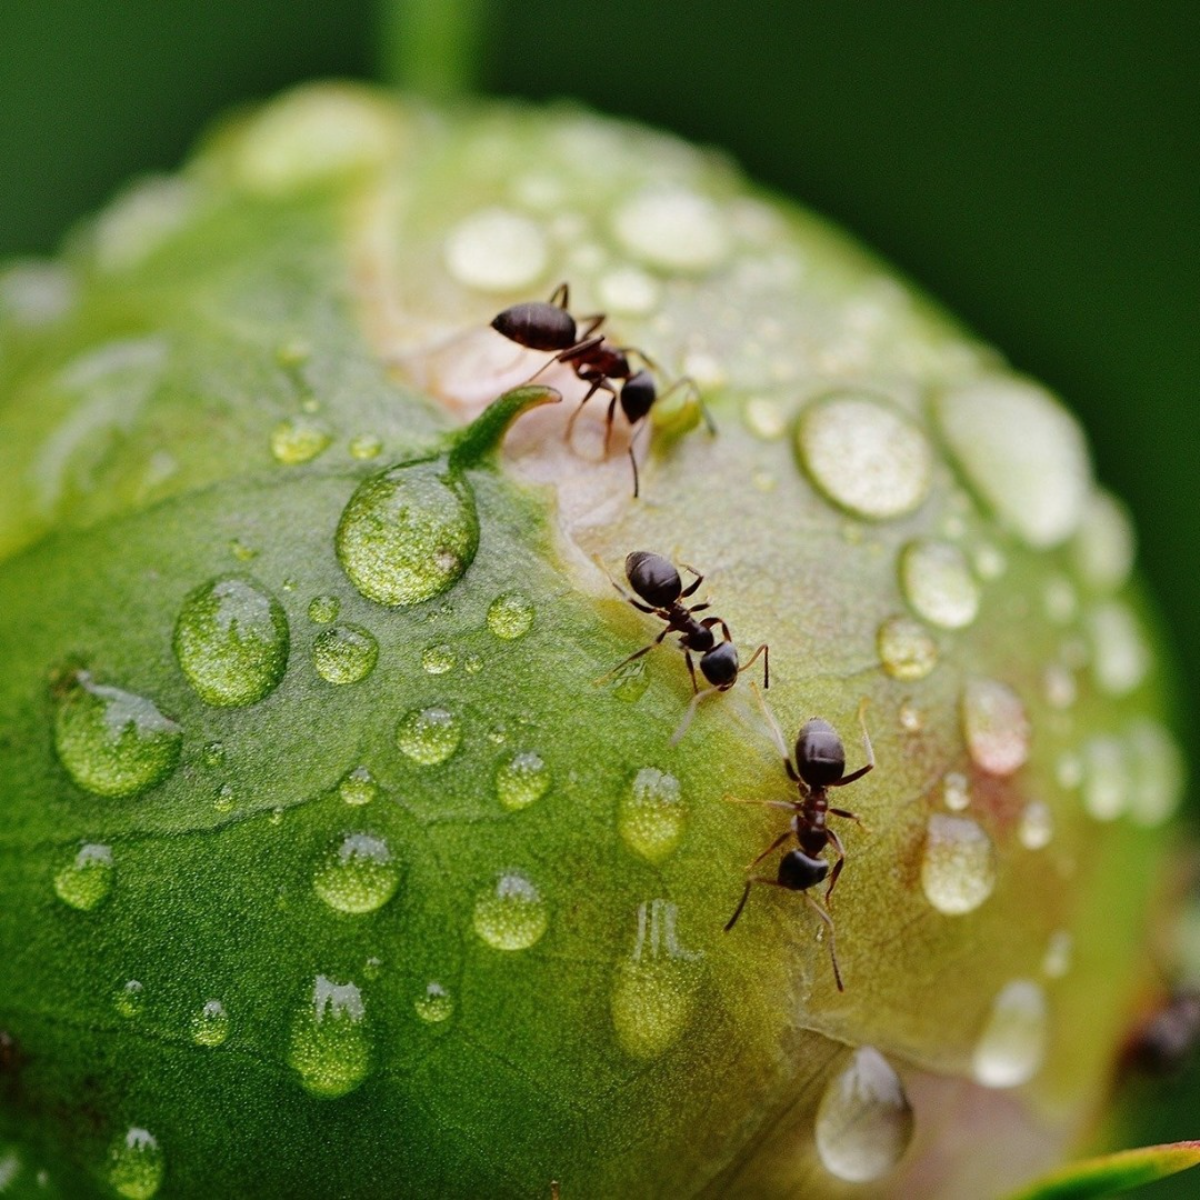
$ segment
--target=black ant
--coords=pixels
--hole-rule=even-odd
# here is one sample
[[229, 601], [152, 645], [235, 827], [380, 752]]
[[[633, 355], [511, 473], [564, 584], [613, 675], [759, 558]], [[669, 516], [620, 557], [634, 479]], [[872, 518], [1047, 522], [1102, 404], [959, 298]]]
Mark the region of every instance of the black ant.
[[[724, 931], [733, 929], [756, 883], [798, 892], [829, 929], [831, 962], [838, 991], [845, 991], [836, 956], [833, 919], [827, 907], [847, 857], [839, 835], [826, 823], [829, 815], [861, 823], [857, 814], [828, 805], [827, 789], [849, 785], [869, 773], [876, 764], [865, 720], [865, 699], [859, 709], [867, 764], [845, 775], [845, 753], [842, 741], [830, 724], [819, 718], [811, 718], [801, 727], [795, 743], [794, 760], [788, 752], [780, 728], [760, 695], [759, 699], [789, 778], [798, 786], [799, 800], [741, 800], [727, 796], [731, 802], [763, 805], [792, 812], [789, 827], [749, 864], [750, 871], [794, 835], [799, 847], [784, 854], [779, 863], [776, 878], [750, 875], [739, 902]], [[828, 878], [824, 907], [807, 892]], [[831, 845], [836, 856], [832, 866], [821, 854]]]
[[[682, 387], [690, 389], [711, 434], [716, 431], [706, 409], [702, 406], [695, 382], [686, 377], [677, 381], [660, 398], [651, 370], [633, 368], [629, 357], [638, 356], [648, 368], [657, 369], [651, 359], [637, 348], [617, 346], [598, 331], [607, 318], [603, 312], [576, 320], [569, 311], [569, 285], [564, 282], [553, 292], [548, 302], [524, 302], [505, 309], [492, 320], [491, 327], [508, 339], [528, 349], [556, 352], [531, 378], [535, 378], [554, 363], [568, 364], [589, 389], [567, 423], [566, 436], [569, 442], [578, 414], [597, 391], [607, 391], [611, 397], [606, 417], [604, 453], [608, 454], [617, 403], [635, 434], [656, 402]], [[632, 436], [628, 451], [634, 479], [634, 498], [640, 495], [639, 475]], [[612, 385], [621, 380], [620, 391]]]

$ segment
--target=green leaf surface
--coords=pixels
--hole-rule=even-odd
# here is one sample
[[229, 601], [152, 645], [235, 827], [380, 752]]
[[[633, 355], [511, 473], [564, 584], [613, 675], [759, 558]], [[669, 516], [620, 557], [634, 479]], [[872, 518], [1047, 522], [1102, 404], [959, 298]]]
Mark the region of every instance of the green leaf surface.
[[1200, 1141], [1184, 1141], [1122, 1151], [1071, 1164], [1044, 1177], [1036, 1183], [1014, 1195], [1011, 1200], [1082, 1200], [1125, 1192], [1200, 1164]]

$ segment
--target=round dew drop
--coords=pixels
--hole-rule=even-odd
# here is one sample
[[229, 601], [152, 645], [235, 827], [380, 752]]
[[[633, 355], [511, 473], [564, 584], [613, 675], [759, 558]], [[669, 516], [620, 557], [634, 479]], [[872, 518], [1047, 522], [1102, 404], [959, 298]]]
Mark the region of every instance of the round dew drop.
[[432, 980], [414, 1001], [414, 1009], [419, 1018], [429, 1024], [438, 1024], [444, 1022], [453, 1014], [454, 1006], [453, 998], [441, 984]]
[[400, 719], [396, 732], [396, 744], [401, 751], [414, 762], [426, 766], [439, 765], [451, 757], [458, 749], [462, 738], [461, 724], [457, 716], [448, 709], [436, 706], [423, 709], [413, 709]]
[[552, 782], [551, 773], [540, 756], [533, 752], [526, 751], [518, 753], [501, 763], [497, 769], [495, 779], [497, 795], [502, 806], [511, 811], [526, 808], [544, 796]]
[[686, 808], [678, 778], [650, 766], [639, 770], [621, 801], [618, 812], [618, 829], [625, 844], [631, 852], [653, 863], [664, 861], [677, 847], [683, 835], [686, 819]]
[[461, 221], [450, 233], [445, 243], [444, 254], [447, 269], [459, 283], [482, 292], [499, 294], [522, 290], [535, 284], [545, 272], [549, 258], [549, 249], [544, 232], [538, 224], [529, 218], [501, 208], [493, 207], [478, 212]]
[[477, 898], [473, 915], [473, 927], [479, 938], [494, 949], [506, 951], [526, 950], [536, 944], [544, 934], [548, 925], [547, 906], [534, 885], [521, 874], [509, 873], [501, 875], [494, 886], [481, 893]]
[[147, 1129], [132, 1127], [111, 1146], [108, 1158], [107, 1177], [110, 1185], [124, 1200], [151, 1200], [159, 1190], [165, 1171], [165, 1158], [156, 1138]]
[[69, 906], [81, 911], [89, 911], [99, 906], [108, 896], [111, 890], [115, 871], [111, 846], [88, 842], [82, 846], [71, 861], [56, 874], [54, 880], [54, 889], [59, 898]]
[[206, 1002], [198, 1012], [192, 1017], [191, 1032], [193, 1042], [199, 1046], [212, 1048], [224, 1043], [228, 1036], [230, 1025], [228, 1013], [220, 1000], [214, 999]]
[[1021, 843], [1027, 850], [1040, 850], [1049, 844], [1053, 836], [1053, 815], [1048, 805], [1041, 801], [1032, 800], [1023, 809], [1018, 825], [1018, 836]]
[[329, 847], [315, 873], [314, 887], [319, 897], [332, 908], [343, 913], [359, 914], [375, 912], [391, 899], [399, 885], [400, 871], [387, 844], [383, 839], [364, 833], [351, 833]]
[[929, 675], [938, 663], [938, 647], [932, 635], [922, 624], [906, 616], [892, 616], [880, 625], [877, 635], [877, 648], [883, 668], [893, 678], [904, 681], [916, 681]]
[[422, 668], [427, 674], [436, 675], [448, 673], [457, 665], [457, 653], [451, 645], [444, 643], [440, 643], [423, 648], [421, 659]]
[[338, 784], [340, 798], [347, 804], [353, 806], [362, 806], [376, 799], [379, 793], [379, 786], [367, 767], [360, 765], [347, 773]]
[[141, 1013], [144, 1005], [144, 988], [141, 982], [134, 980], [129, 980], [116, 992], [113, 998], [114, 1007], [118, 1014], [127, 1019], [133, 1019]]
[[961, 915], [975, 910], [991, 895], [995, 882], [995, 851], [988, 834], [972, 818], [934, 814], [929, 819], [921, 868], [921, 882], [926, 897], [937, 910], [948, 915]]
[[333, 440], [332, 435], [325, 426], [306, 417], [296, 417], [275, 425], [270, 438], [271, 452], [276, 461], [286, 465], [299, 465], [313, 460], [326, 450]]
[[697, 979], [694, 965], [653, 958], [649, 961], [627, 960], [618, 968], [610, 1001], [610, 1008], [616, 1038], [622, 1049], [633, 1058], [652, 1059], [664, 1053], [682, 1037], [694, 1017]]
[[1008, 776], [1023, 766], [1029, 755], [1031, 729], [1024, 706], [1014, 691], [1005, 684], [990, 679], [975, 679], [967, 682], [962, 693], [961, 712], [964, 735], [971, 758], [980, 769], [994, 776]]
[[331, 1099], [347, 1094], [362, 1083], [369, 1070], [371, 1049], [365, 1025], [365, 1010], [360, 989], [353, 983], [337, 984], [322, 974], [315, 979], [311, 998], [302, 1005], [292, 1026], [288, 1063], [298, 1074], [303, 1088], [314, 1096]]
[[313, 598], [308, 605], [307, 614], [309, 619], [312, 623], [322, 625], [329, 624], [336, 620], [340, 612], [340, 599], [334, 595], [320, 595]]
[[1049, 1016], [1046, 996], [1041, 986], [1033, 980], [1019, 979], [1007, 984], [997, 996], [975, 1048], [973, 1058], [974, 1075], [979, 1083], [992, 1088], [1016, 1087], [1032, 1079], [1041, 1067], [1045, 1054]]
[[901, 555], [900, 574], [904, 594], [916, 613], [931, 624], [948, 629], [959, 629], [971, 625], [979, 612], [980, 592], [964, 553], [952, 543], [932, 540], [918, 540], [908, 544]]
[[318, 634], [312, 645], [312, 661], [317, 672], [325, 681], [335, 685], [345, 685], [359, 682], [369, 676], [377, 663], [379, 650], [375, 637], [368, 630], [356, 625], [344, 624], [332, 626]]
[[532, 625], [535, 613], [533, 604], [527, 597], [517, 591], [500, 595], [490, 604], [487, 615], [487, 623], [490, 630], [495, 636], [504, 640], [516, 640], [525, 635]]

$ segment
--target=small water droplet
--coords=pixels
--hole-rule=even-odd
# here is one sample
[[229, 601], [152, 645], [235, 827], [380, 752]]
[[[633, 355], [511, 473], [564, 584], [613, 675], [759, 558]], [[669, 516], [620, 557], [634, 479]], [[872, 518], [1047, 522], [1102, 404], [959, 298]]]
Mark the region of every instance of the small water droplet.
[[407, 607], [442, 594], [456, 583], [473, 560], [478, 547], [479, 528], [474, 496], [466, 483], [448, 474], [444, 462], [426, 462], [397, 466], [366, 479], [354, 493], [341, 516], [336, 537], [337, 553], [343, 569], [358, 591], [370, 600], [392, 607]]
[[632, 704], [640, 700], [649, 687], [650, 680], [645, 657], [623, 665], [615, 671], [612, 678], [611, 691], [615, 697], [625, 703]]
[[230, 541], [229, 545], [232, 555], [241, 562], [249, 562], [258, 557], [259, 551], [238, 538], [235, 538]]
[[1062, 978], [1069, 972], [1072, 963], [1074, 949], [1073, 938], [1069, 930], [1061, 929], [1051, 934], [1042, 962], [1042, 972], [1049, 978]]
[[4, 1194], [20, 1173], [22, 1164], [21, 1159], [15, 1147], [8, 1146], [0, 1156], [0, 1195]]
[[268, 815], [268, 820], [271, 825], [276, 826], [280, 825], [282, 822], [284, 811], [282, 806], [273, 807]]
[[367, 630], [357, 625], [344, 624], [332, 626], [318, 634], [312, 645], [312, 661], [317, 672], [327, 682], [337, 685], [358, 683], [372, 673], [377, 661], [379, 650], [375, 637]]
[[144, 1005], [144, 988], [141, 982], [136, 980], [129, 980], [115, 993], [113, 999], [114, 1007], [119, 1015], [127, 1019], [133, 1019], [141, 1013]]
[[421, 662], [423, 670], [427, 673], [433, 675], [439, 675], [451, 671], [457, 663], [457, 654], [453, 646], [445, 643], [441, 643], [425, 647], [421, 655]]
[[898, 712], [898, 717], [901, 728], [906, 732], [912, 734], [920, 732], [924, 725], [924, 716], [920, 709], [909, 700], [905, 700], [901, 705]]
[[1085, 809], [1092, 818], [1102, 821], [1112, 821], [1126, 812], [1130, 796], [1130, 765], [1126, 757], [1124, 743], [1113, 735], [1100, 735], [1090, 739], [1083, 747], [1083, 798]]
[[900, 1078], [881, 1053], [869, 1046], [862, 1046], [853, 1052], [848, 1063], [826, 1086], [817, 1111], [815, 1127], [816, 1146], [823, 1165], [835, 1177], [855, 1184], [879, 1179], [896, 1166], [911, 1142], [914, 1129], [913, 1112]]
[[621, 202], [612, 217], [612, 229], [618, 243], [634, 258], [651, 266], [675, 272], [696, 273], [708, 271], [723, 263], [731, 248], [729, 231], [722, 213], [709, 199], [682, 187], [650, 186], [630, 195]]
[[224, 1043], [228, 1036], [230, 1025], [230, 1019], [222, 1002], [218, 999], [212, 999], [207, 1001], [193, 1017], [191, 1024], [191, 1033], [193, 1041], [198, 1045], [206, 1047], [216, 1047]]
[[965, 556], [959, 548], [950, 542], [927, 540], [910, 542], [903, 550], [900, 562], [901, 583], [906, 597], [916, 613], [930, 623], [948, 629], [966, 628], [975, 620], [979, 610], [980, 592]]
[[454, 1006], [453, 998], [441, 984], [435, 981], [430, 981], [425, 989], [414, 1001], [414, 1008], [419, 1018], [427, 1023], [436, 1024], [444, 1022], [453, 1014]]
[[173, 645], [181, 670], [202, 700], [216, 707], [240, 707], [257, 703], [274, 690], [282, 679], [287, 666], [290, 638], [287, 618], [280, 603], [259, 583], [244, 577], [232, 576], [215, 579], [192, 592], [186, 599], [175, 626]]
[[204, 766], [211, 770], [219, 769], [225, 765], [227, 756], [224, 744], [218, 741], [214, 741], [205, 745], [202, 752], [202, 761]]
[[401, 718], [396, 731], [396, 744], [403, 753], [415, 762], [427, 766], [437, 765], [445, 761], [455, 753], [461, 743], [462, 731], [460, 722], [456, 715], [447, 708], [435, 707], [411, 710]]
[[518, 951], [530, 948], [539, 941], [547, 929], [549, 916], [547, 907], [536, 887], [521, 874], [507, 873], [500, 876], [496, 883], [477, 897], [473, 915], [473, 927], [480, 939], [497, 950]]
[[1071, 752], [1064, 752], [1055, 762], [1055, 778], [1061, 788], [1072, 790], [1079, 787], [1084, 777], [1084, 769], [1082, 760], [1080, 756]]
[[661, 302], [661, 287], [655, 278], [639, 268], [629, 265], [616, 267], [602, 275], [597, 284], [599, 302], [605, 311], [621, 316], [648, 316], [658, 308]]
[[299, 465], [315, 459], [332, 443], [333, 436], [326, 426], [307, 417], [294, 417], [279, 423], [273, 428], [270, 438], [270, 447], [273, 457], [283, 465]]
[[383, 449], [382, 439], [373, 434], [360, 434], [351, 439], [348, 446], [349, 452], [352, 457], [361, 461], [369, 460], [379, 456]]
[[965, 684], [961, 700], [961, 712], [964, 735], [971, 758], [981, 770], [996, 776], [1010, 776], [1026, 762], [1029, 752], [1031, 729], [1024, 706], [1014, 691], [1004, 683], [988, 679], [973, 679]]
[[107, 1174], [109, 1184], [124, 1200], [151, 1200], [159, 1190], [165, 1171], [165, 1158], [156, 1138], [145, 1128], [132, 1127], [112, 1145], [109, 1152]]
[[678, 778], [651, 766], [638, 771], [620, 802], [618, 813], [618, 830], [629, 850], [655, 864], [663, 861], [676, 849], [683, 835], [686, 819], [686, 808]]
[[379, 793], [379, 786], [367, 766], [361, 765], [349, 771], [340, 781], [338, 787], [340, 797], [347, 804], [353, 806], [364, 806], [376, 799]]
[[489, 607], [487, 615], [487, 625], [494, 635], [505, 640], [515, 640], [525, 635], [532, 625], [535, 610], [531, 601], [521, 593], [511, 592], [496, 597]]
[[927, 898], [938, 911], [950, 915], [961, 915], [977, 909], [992, 893], [996, 875], [995, 852], [990, 838], [980, 825], [971, 818], [934, 814], [929, 817], [921, 869], [922, 887]]
[[275, 352], [276, 362], [285, 369], [289, 370], [304, 365], [312, 357], [312, 345], [306, 338], [299, 336], [294, 336], [277, 345]]
[[308, 605], [307, 614], [311, 623], [323, 625], [329, 624], [336, 620], [340, 612], [341, 603], [339, 598], [334, 595], [321, 595], [313, 598]]
[[1043, 849], [1053, 838], [1053, 815], [1048, 805], [1041, 801], [1032, 800], [1023, 809], [1018, 826], [1018, 837], [1024, 847], [1030, 850]]
[[1086, 616], [1093, 650], [1093, 670], [1098, 687], [1109, 695], [1122, 696], [1135, 689], [1143, 680], [1151, 664], [1151, 656], [1137, 619], [1129, 608], [1118, 600], [1099, 605]]
[[1004, 575], [1008, 567], [1007, 558], [1001, 549], [989, 543], [984, 543], [976, 548], [973, 559], [975, 569], [980, 578], [990, 581], [997, 579]]
[[1157, 826], [1175, 815], [1183, 798], [1186, 776], [1183, 757], [1178, 745], [1169, 732], [1155, 721], [1144, 718], [1137, 721], [1127, 730], [1126, 737], [1131, 763], [1132, 784], [1129, 807], [1130, 817], [1136, 824], [1149, 827]]
[[943, 800], [947, 808], [955, 812], [963, 811], [970, 805], [970, 791], [969, 782], [966, 776], [959, 772], [950, 772], [943, 778]]
[[317, 868], [314, 877], [314, 887], [319, 897], [331, 907], [343, 913], [358, 914], [375, 912], [391, 899], [399, 884], [400, 870], [386, 842], [381, 838], [364, 833], [351, 833], [336, 841], [330, 846]]
[[797, 427], [797, 446], [801, 461], [816, 486], [834, 503], [854, 514], [879, 521], [894, 518], [915, 510], [925, 499], [932, 480], [933, 453], [925, 434], [902, 413], [868, 394], [849, 391], [830, 395], [808, 406]]
[[930, 632], [920, 623], [906, 616], [893, 616], [882, 622], [877, 633], [877, 648], [883, 668], [891, 677], [906, 681], [913, 681], [926, 678], [938, 663], [938, 646]]
[[362, 1083], [369, 1071], [371, 1050], [365, 1023], [365, 1009], [360, 989], [353, 983], [337, 984], [322, 974], [315, 977], [311, 1000], [306, 1000], [293, 1022], [288, 1063], [299, 1074], [301, 1084], [310, 1094], [323, 1098], [337, 1098], [350, 1092]]
[[497, 767], [495, 779], [498, 798], [502, 806], [510, 810], [518, 810], [527, 807], [545, 795], [552, 782], [551, 773], [540, 756], [532, 751], [518, 752]]
[[742, 414], [745, 425], [752, 434], [763, 440], [774, 440], [783, 436], [787, 427], [787, 419], [783, 408], [775, 401], [766, 397], [754, 396], [747, 399], [742, 406]]
[[115, 873], [111, 846], [95, 843], [84, 843], [69, 864], [59, 870], [54, 879], [54, 889], [59, 898], [69, 906], [81, 911], [89, 911], [97, 907], [109, 896], [113, 883]]
[[482, 669], [484, 664], [482, 656], [473, 653], [467, 655], [463, 661], [464, 670], [469, 674], [478, 674]]
[[1070, 709], [1077, 699], [1078, 691], [1075, 678], [1070, 669], [1062, 663], [1050, 663], [1043, 672], [1043, 688], [1046, 700], [1051, 707], [1061, 710]]
[[73, 674], [58, 697], [55, 724], [55, 745], [61, 763], [78, 786], [97, 795], [116, 798], [139, 795], [167, 778], [178, 765], [182, 744], [182, 727], [163, 715], [149, 699], [114, 687], [97, 684], [86, 671]]
[[1079, 575], [1088, 586], [1099, 592], [1113, 592], [1124, 586], [1132, 571], [1136, 553], [1134, 529], [1127, 509], [1117, 498], [1105, 491], [1097, 489], [1089, 497], [1082, 522], [1071, 545], [1072, 558]]
[[444, 248], [445, 264], [451, 275], [464, 286], [487, 293], [517, 292], [531, 287], [542, 277], [549, 263], [549, 248], [543, 228], [532, 219], [498, 207], [492, 207], [478, 212], [462, 220], [448, 235]]
[[1044, 1060], [1049, 1016], [1045, 993], [1040, 985], [1033, 980], [1019, 979], [1006, 985], [995, 998], [991, 1011], [975, 1048], [973, 1058], [974, 1076], [979, 1083], [992, 1088], [1009, 1088], [1025, 1083], [1036, 1075]]
[[236, 791], [229, 783], [223, 783], [218, 790], [214, 802], [214, 808], [220, 813], [225, 814], [230, 812], [236, 807]]
[[1047, 581], [1043, 595], [1043, 605], [1047, 616], [1054, 624], [1062, 626], [1069, 625], [1077, 617], [1079, 609], [1078, 595], [1073, 584], [1065, 576], [1057, 575]]

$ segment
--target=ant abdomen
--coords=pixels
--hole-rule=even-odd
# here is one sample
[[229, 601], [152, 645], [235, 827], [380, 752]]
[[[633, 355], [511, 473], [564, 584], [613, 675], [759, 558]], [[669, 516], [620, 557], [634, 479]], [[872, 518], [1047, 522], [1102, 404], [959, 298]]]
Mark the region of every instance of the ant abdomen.
[[830, 724], [822, 719], [814, 718], [806, 722], [796, 738], [795, 755], [798, 772], [805, 783], [811, 788], [825, 788], [841, 780], [845, 769], [845, 754], [842, 740]]
[[682, 581], [678, 571], [670, 561], [660, 555], [646, 551], [634, 551], [627, 555], [625, 562], [626, 574], [631, 586], [640, 597], [655, 608], [667, 609], [680, 598], [682, 591]]
[[798, 849], [794, 849], [784, 854], [779, 862], [777, 879], [780, 885], [792, 891], [805, 891], [823, 882], [826, 878], [831, 866], [825, 859], [808, 855]]

